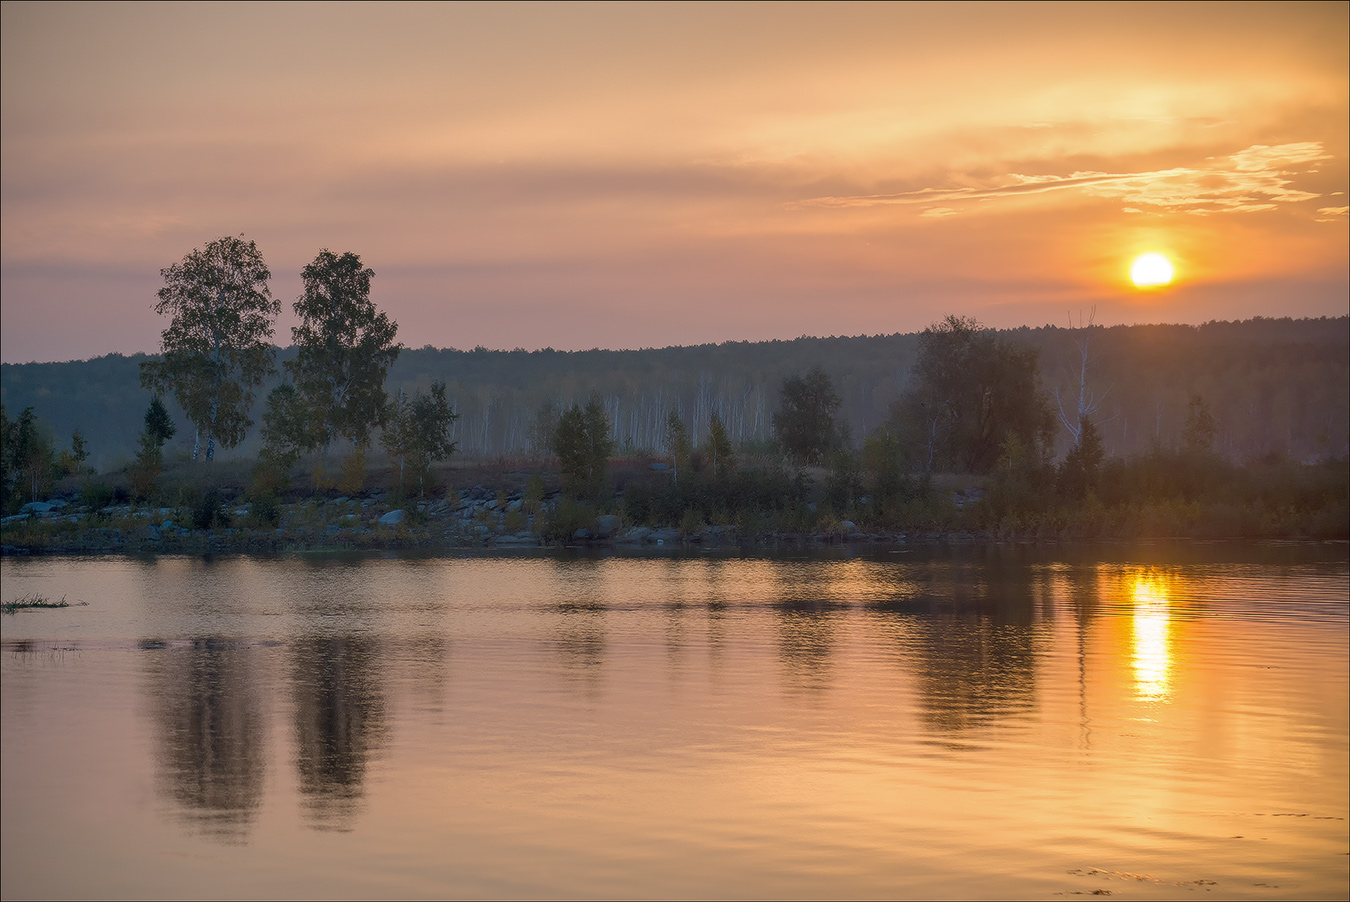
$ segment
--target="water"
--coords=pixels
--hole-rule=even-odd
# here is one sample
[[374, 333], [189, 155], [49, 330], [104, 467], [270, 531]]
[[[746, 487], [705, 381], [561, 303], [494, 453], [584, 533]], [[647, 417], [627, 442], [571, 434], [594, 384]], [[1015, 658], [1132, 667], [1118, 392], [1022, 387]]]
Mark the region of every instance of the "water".
[[1350, 889], [1347, 763], [1350, 569], [1345, 545], [1118, 547], [1086, 553], [1008, 550], [931, 553], [898, 550], [795, 558], [571, 556], [2, 559], [4, 601], [36, 591], [75, 605], [2, 617], [3, 896], [7, 898], [539, 897], [1054, 898], [1103, 890], [1133, 898], [1345, 898]]

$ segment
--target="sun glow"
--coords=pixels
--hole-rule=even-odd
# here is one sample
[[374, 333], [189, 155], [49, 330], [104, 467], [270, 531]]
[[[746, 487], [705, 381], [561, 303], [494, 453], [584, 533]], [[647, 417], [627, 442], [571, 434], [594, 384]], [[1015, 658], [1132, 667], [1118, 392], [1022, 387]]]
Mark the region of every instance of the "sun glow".
[[1173, 264], [1163, 254], [1152, 252], [1140, 255], [1133, 262], [1130, 269], [1130, 277], [1135, 286], [1142, 289], [1149, 289], [1162, 287], [1172, 282], [1175, 272]]

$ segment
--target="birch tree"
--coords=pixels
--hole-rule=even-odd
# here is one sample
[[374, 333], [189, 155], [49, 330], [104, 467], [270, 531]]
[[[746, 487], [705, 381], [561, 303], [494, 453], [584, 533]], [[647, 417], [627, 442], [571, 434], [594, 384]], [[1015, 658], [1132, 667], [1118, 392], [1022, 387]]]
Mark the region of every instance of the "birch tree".
[[[1080, 313], [1078, 332], [1082, 333], [1074, 341], [1079, 353], [1076, 397], [1070, 396], [1071, 409], [1066, 411], [1065, 402], [1059, 389], [1055, 390], [1059, 420], [1071, 437], [1075, 447], [1080, 445], [1084, 421], [1095, 416], [1109, 392], [1109, 388], [1099, 396], [1088, 386], [1088, 370], [1095, 359], [1090, 352], [1096, 310], [1094, 306], [1084, 327]], [[1070, 331], [1075, 330], [1070, 316]]]
[[172, 319], [162, 334], [161, 358], [141, 364], [141, 383], [147, 390], [172, 393], [196, 429], [192, 460], [197, 461], [203, 432], [206, 439], [206, 460], [213, 460], [216, 442], [229, 449], [241, 442], [252, 423], [248, 415], [256, 390], [273, 370], [274, 349], [271, 340], [280, 304], [272, 298], [267, 284], [271, 274], [254, 242], [227, 235], [191, 252], [180, 262], [160, 271], [166, 285], [159, 290], [156, 312]]
[[668, 414], [665, 436], [665, 443], [671, 457], [674, 479], [677, 483], [682, 468], [687, 469], [691, 454], [691, 444], [682, 419], [677, 411], [673, 409]]
[[302, 272], [303, 292], [292, 307], [302, 323], [291, 331], [298, 356], [284, 364], [319, 428], [314, 437], [325, 448], [341, 435], [361, 447], [369, 444], [370, 430], [383, 422], [388, 399], [384, 388], [385, 376], [402, 348], [395, 341], [398, 326], [369, 299], [373, 270], [363, 267], [358, 255], [348, 252], [339, 256], [324, 248]]
[[731, 443], [721, 418], [716, 411], [712, 411], [709, 417], [708, 453], [711, 461], [714, 477], [723, 476], [735, 466], [734, 456]]

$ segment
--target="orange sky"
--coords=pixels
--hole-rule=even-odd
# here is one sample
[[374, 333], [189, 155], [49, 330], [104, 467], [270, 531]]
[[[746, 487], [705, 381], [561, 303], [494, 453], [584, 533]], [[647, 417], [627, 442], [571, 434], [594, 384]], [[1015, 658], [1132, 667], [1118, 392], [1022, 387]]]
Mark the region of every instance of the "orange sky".
[[[255, 238], [274, 274], [272, 292], [286, 305], [276, 341], [287, 344], [300, 270], [322, 248], [356, 252], [377, 274], [372, 291], [408, 346], [610, 348], [916, 330], [952, 311], [998, 326], [1043, 325], [1095, 304], [1098, 324], [1345, 314], [1350, 308], [1346, 235], [1350, 114], [1347, 4], [899, 4], [105, 5], [4, 3], [0, 190], [0, 358], [9, 363], [157, 350], [163, 322], [152, 312], [161, 269], [221, 234]], [[1151, 249], [1175, 260], [1178, 284], [1143, 294], [1128, 287], [1129, 259]]]

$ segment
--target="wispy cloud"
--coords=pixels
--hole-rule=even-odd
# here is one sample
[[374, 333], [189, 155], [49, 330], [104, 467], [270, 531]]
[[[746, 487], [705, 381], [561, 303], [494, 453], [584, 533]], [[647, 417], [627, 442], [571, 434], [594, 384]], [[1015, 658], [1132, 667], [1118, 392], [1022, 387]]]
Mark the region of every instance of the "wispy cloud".
[[[1300, 142], [1275, 146], [1255, 145], [1228, 156], [1208, 159], [1205, 165], [1131, 173], [1077, 171], [1067, 175], [1024, 175], [1011, 172], [1004, 183], [988, 187], [926, 188], [898, 194], [818, 197], [794, 203], [794, 207], [846, 208], [885, 205], [934, 205], [919, 215], [944, 218], [959, 211], [947, 205], [964, 201], [981, 201], [1061, 191], [1077, 191], [1090, 196], [1118, 199], [1124, 204], [1123, 211], [1139, 213], [1149, 208], [1196, 214], [1257, 212], [1276, 208], [1279, 204], [1313, 200], [1321, 195], [1290, 187], [1294, 177], [1313, 163], [1333, 158], [1324, 152], [1322, 142]], [[1342, 208], [1324, 208], [1320, 213]]]

